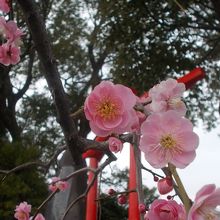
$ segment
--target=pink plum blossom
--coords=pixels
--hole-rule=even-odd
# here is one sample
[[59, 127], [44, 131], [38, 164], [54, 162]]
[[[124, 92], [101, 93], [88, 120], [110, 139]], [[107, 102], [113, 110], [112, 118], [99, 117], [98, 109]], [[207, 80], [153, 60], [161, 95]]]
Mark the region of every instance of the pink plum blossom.
[[145, 217], [146, 220], [186, 220], [186, 216], [184, 207], [173, 200], [169, 200], [169, 201], [161, 199], [156, 199], [151, 205], [149, 210]]
[[17, 206], [16, 207], [14, 217], [18, 220], [29, 220], [29, 215], [31, 211], [31, 204], [30, 206], [27, 202], [23, 202], [21, 203]]
[[181, 117], [176, 111], [170, 110], [163, 113], [157, 113], [150, 115], [142, 125], [141, 130], [142, 136], [140, 142], [140, 149], [145, 153], [145, 157], [148, 162], [155, 168], [160, 168], [165, 167], [169, 162], [179, 168], [184, 168], [193, 161], [196, 155], [195, 151], [198, 146], [199, 142], [198, 135], [193, 132], [193, 125], [188, 119]]
[[5, 66], [9, 66], [11, 64], [17, 64], [20, 60], [20, 49], [14, 45], [12, 44], [8, 44], [6, 43], [0, 46], [0, 63], [4, 64]]
[[49, 190], [52, 190], [50, 191], [55, 192], [57, 189], [61, 191], [65, 191], [69, 186], [68, 182], [64, 181], [61, 181], [59, 177], [53, 177], [52, 180], [52, 182], [49, 186]]
[[123, 148], [123, 143], [119, 139], [114, 137], [110, 137], [108, 140], [109, 146], [109, 150], [116, 153], [122, 150]]
[[8, 5], [9, 1], [10, 0], [0, 0], [0, 10], [3, 12], [8, 13], [10, 10], [9, 3]]
[[0, 17], [0, 28], [1, 32], [3, 35], [8, 41], [8, 43], [14, 43], [15, 45], [19, 45], [21, 40], [21, 36], [24, 35], [23, 31], [18, 28], [16, 23], [15, 22], [10, 20], [11, 21], [6, 22], [5, 18], [4, 17]]
[[188, 220], [214, 220], [219, 220], [220, 218], [220, 211], [215, 208], [218, 206], [220, 206], [220, 188], [215, 188], [217, 187], [213, 184], [209, 184], [204, 186], [197, 192], [195, 200], [189, 212], [188, 216]]
[[135, 110], [133, 108], [136, 103], [136, 97], [129, 88], [119, 84], [114, 85], [112, 82], [104, 81], [97, 85], [85, 101], [84, 110], [86, 118], [89, 120], [91, 130], [98, 136], [107, 136], [113, 133], [120, 134], [132, 130], [132, 126], [134, 122], [138, 120]]
[[159, 193], [163, 195], [168, 193], [172, 191], [173, 189], [173, 183], [171, 178], [169, 177], [164, 178], [160, 179], [157, 183], [157, 186]]
[[151, 98], [152, 102], [148, 106], [148, 110], [149, 110], [154, 113], [160, 112], [164, 112], [170, 110], [174, 110], [178, 112], [183, 117], [186, 113], [186, 107], [184, 103], [181, 99], [182, 94], [185, 90], [185, 85], [182, 83], [178, 83], [176, 80], [172, 79], [168, 79], [165, 81], [163, 81], [159, 84], [155, 86], [151, 89], [149, 91], [149, 97]]

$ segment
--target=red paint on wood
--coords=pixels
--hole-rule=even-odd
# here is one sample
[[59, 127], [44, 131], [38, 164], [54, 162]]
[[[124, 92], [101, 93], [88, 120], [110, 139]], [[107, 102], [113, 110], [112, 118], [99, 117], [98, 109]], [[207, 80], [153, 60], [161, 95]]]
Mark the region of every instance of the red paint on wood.
[[[98, 187], [97, 179], [96, 179], [93, 185], [88, 193], [87, 197], [86, 214], [86, 220], [96, 220], [97, 218], [97, 204], [96, 200], [97, 196], [97, 185]], [[96, 169], [98, 166], [98, 162], [96, 158], [90, 158], [90, 167]], [[89, 172], [88, 177], [88, 183], [90, 183], [94, 175], [92, 172]]]
[[[133, 193], [129, 193], [129, 204], [128, 219], [131, 220], [140, 220], [140, 215], [138, 205], [139, 207], [138, 200], [138, 196], [137, 192], [131, 192]], [[136, 165], [133, 148], [131, 145], [130, 150], [130, 163], [129, 180], [129, 190], [137, 189], [136, 188]]]

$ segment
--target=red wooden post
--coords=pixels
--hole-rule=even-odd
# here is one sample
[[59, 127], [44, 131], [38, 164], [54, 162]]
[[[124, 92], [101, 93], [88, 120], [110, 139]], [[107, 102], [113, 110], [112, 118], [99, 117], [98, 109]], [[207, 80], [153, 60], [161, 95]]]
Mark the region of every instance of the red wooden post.
[[[97, 190], [98, 184], [97, 179], [96, 179], [87, 196], [86, 213], [86, 220], [96, 220], [97, 218], [97, 204], [96, 200], [97, 196]], [[98, 160], [95, 158], [90, 158], [90, 167], [96, 169], [98, 166]], [[94, 175], [92, 172], [89, 172], [88, 177], [88, 184], [90, 183]]]
[[[98, 184], [97, 179], [96, 179], [90, 190], [87, 195], [86, 212], [86, 220], [96, 220], [97, 218], [98, 212], [96, 198], [97, 200], [97, 196], [98, 190], [97, 192], [98, 186]], [[102, 159], [103, 155], [103, 153], [99, 151], [95, 150], [89, 150], [83, 154], [83, 158], [90, 158], [90, 162], [89, 166], [94, 169], [96, 169], [98, 166], [99, 161]], [[88, 175], [88, 184], [90, 183], [94, 175], [92, 172], [89, 172]], [[108, 139], [108, 137], [96, 137], [96, 141], [104, 141]]]
[[[138, 207], [138, 196], [137, 192], [131, 192], [133, 193], [129, 193], [129, 201], [128, 218], [130, 220], [140, 220], [140, 215]], [[134, 150], [132, 146], [130, 146], [130, 165], [129, 186], [129, 190], [137, 189], [136, 188], [137, 183], [136, 180], [136, 165], [134, 153]]]

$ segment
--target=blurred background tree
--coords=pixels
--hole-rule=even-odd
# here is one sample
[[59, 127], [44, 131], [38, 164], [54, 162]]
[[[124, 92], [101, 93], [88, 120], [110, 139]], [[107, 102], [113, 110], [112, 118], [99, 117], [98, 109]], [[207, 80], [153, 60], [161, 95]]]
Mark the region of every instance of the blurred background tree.
[[[206, 78], [197, 84], [186, 96], [186, 103], [189, 109], [188, 114], [196, 125], [201, 119], [205, 128], [209, 130], [217, 125], [219, 101], [220, 76], [219, 61], [220, 57], [219, 50], [220, 17], [218, 13], [220, 6], [219, 1], [197, 0], [186, 1], [162, 0], [139, 1], [129, 0], [104, 0], [100, 1], [90, 0], [38, 0], [37, 4], [45, 22], [53, 47], [54, 54], [65, 90], [71, 103], [70, 110], [74, 112], [83, 105], [88, 92], [102, 80], [111, 80], [117, 83], [122, 83], [135, 89], [140, 94], [162, 80], [169, 77], [178, 77], [198, 66], [203, 67], [206, 72]], [[33, 42], [25, 24], [24, 18], [17, 2], [13, 1], [13, 11], [8, 16], [16, 21], [26, 34], [23, 38], [22, 55], [21, 61], [18, 65], [7, 67], [0, 65], [0, 151], [4, 158], [0, 163], [0, 169], [9, 169], [25, 161], [36, 159], [46, 161], [51, 157], [56, 149], [64, 144], [63, 134], [56, 120], [56, 113], [52, 98], [42, 72], [42, 68], [37, 56]], [[12, 218], [8, 210], [13, 210], [18, 200], [11, 200], [10, 204], [7, 203], [8, 199], [1, 193], [7, 182], [6, 180], [0, 186], [1, 205], [7, 208], [1, 219]], [[83, 116], [75, 120], [79, 131], [79, 135], [86, 137], [90, 130], [87, 122]], [[35, 190], [38, 191], [44, 184], [45, 180], [37, 169], [33, 167], [36, 180]], [[8, 178], [18, 178], [16, 184], [23, 185], [24, 178], [21, 173], [16, 173]], [[31, 149], [23, 161], [21, 154], [16, 153], [18, 146], [22, 149]], [[52, 168], [59, 173], [58, 164], [55, 160]], [[9, 145], [17, 149], [12, 152], [7, 149]], [[25, 198], [26, 192], [22, 195], [20, 191], [18, 197]], [[31, 200], [34, 207], [39, 201]], [[13, 163], [5, 163], [10, 160], [13, 154]], [[39, 199], [44, 193], [39, 193]], [[31, 191], [28, 196], [32, 198]], [[11, 195], [16, 197], [12, 191]], [[46, 176], [50, 177], [51, 173]]]

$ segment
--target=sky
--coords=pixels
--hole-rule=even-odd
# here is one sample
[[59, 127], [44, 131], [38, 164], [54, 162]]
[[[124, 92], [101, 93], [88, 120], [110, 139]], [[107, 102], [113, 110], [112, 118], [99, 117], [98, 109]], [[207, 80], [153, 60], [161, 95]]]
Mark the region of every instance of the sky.
[[[196, 192], [204, 185], [213, 183], [220, 188], [220, 176], [219, 172], [220, 164], [220, 137], [217, 135], [220, 134], [220, 126], [210, 132], [205, 131], [201, 128], [195, 128], [194, 131], [199, 135], [200, 141], [199, 147], [196, 151], [197, 155], [194, 161], [189, 165], [186, 168], [177, 170], [183, 183], [190, 198], [194, 200]], [[115, 164], [120, 169], [124, 169], [125, 167], [129, 167], [129, 144], [125, 144], [125, 145], [121, 153], [117, 153], [118, 160], [110, 165], [112, 168]], [[143, 184], [149, 187], [157, 187], [153, 180], [152, 175], [143, 170]], [[153, 169], [145, 160], [142, 156], [142, 163], [148, 168], [158, 173], [163, 174], [159, 169]]]

